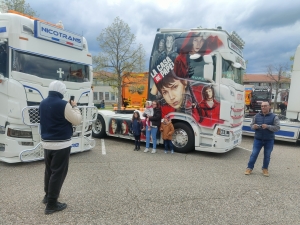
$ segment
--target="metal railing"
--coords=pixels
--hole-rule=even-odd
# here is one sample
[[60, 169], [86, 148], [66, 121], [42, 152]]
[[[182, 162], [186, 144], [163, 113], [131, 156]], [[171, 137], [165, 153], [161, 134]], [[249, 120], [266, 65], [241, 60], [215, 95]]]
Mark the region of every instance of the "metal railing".
[[[97, 119], [98, 109], [93, 106], [78, 106], [82, 116], [82, 123], [76, 126], [73, 126], [73, 135], [72, 139], [78, 139], [81, 147], [78, 151], [74, 152], [79, 152], [87, 150], [95, 147], [95, 141], [92, 137], [92, 123]], [[40, 126], [39, 106], [29, 106], [22, 109], [22, 115], [23, 123], [31, 127], [37, 127], [39, 133], [40, 135], [40, 129], [39, 124]], [[19, 155], [21, 161], [26, 162], [42, 160], [44, 157], [44, 150], [40, 141], [34, 148], [23, 150]], [[72, 153], [75, 151], [71, 151]]]

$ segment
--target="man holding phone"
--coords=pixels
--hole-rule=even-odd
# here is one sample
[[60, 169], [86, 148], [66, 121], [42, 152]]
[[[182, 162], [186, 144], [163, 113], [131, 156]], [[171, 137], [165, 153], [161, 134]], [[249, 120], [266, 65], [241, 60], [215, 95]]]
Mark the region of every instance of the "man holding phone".
[[45, 214], [51, 214], [57, 211], [64, 210], [67, 206], [67, 204], [58, 202], [57, 200], [59, 196], [61, 188], [67, 174], [69, 162], [69, 157], [71, 149], [73, 129], [72, 125], [79, 125], [82, 120], [81, 111], [78, 109], [73, 95], [68, 102], [62, 99], [66, 91], [66, 85], [60, 81], [52, 81], [49, 86], [49, 94], [47, 98], [42, 101], [39, 108], [40, 122], [40, 128], [42, 141], [42, 145], [44, 149], [45, 167], [44, 187], [45, 195], [43, 203], [47, 204], [45, 211]]
[[274, 133], [280, 130], [280, 122], [278, 116], [270, 112], [270, 107], [269, 102], [263, 102], [261, 105], [261, 111], [254, 116], [250, 125], [251, 129], [255, 130], [255, 133], [253, 146], [252, 153], [249, 160], [247, 168], [244, 175], [250, 175], [253, 169], [258, 156], [262, 147], [264, 147], [264, 158], [263, 162], [262, 171], [263, 175], [268, 177], [269, 175], [268, 168], [270, 160], [270, 156], [273, 149], [274, 144], [275, 134]]

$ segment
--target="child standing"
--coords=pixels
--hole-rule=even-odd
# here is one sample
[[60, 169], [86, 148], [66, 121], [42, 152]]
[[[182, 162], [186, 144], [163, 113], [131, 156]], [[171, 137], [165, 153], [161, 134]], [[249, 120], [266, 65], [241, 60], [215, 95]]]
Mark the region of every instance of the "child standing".
[[174, 153], [172, 141], [172, 136], [174, 132], [174, 127], [169, 117], [167, 116], [165, 116], [162, 124], [161, 125], [160, 130], [162, 133], [162, 137], [164, 141], [165, 151], [163, 152], [167, 153], [169, 148], [172, 154]]
[[[152, 116], [153, 116], [154, 111], [152, 106], [152, 102], [150, 101], [146, 101], [146, 108], [143, 114], [145, 117], [145, 115]], [[151, 123], [148, 117], [146, 117], [148, 118], [143, 121], [145, 129], [147, 126], [149, 131], [150, 129], [151, 131]]]
[[138, 111], [134, 111], [132, 119], [131, 128], [133, 134], [135, 138], [135, 146], [134, 151], [136, 151], [140, 150], [140, 143], [141, 131], [143, 127], [142, 121], [141, 121], [139, 112]]

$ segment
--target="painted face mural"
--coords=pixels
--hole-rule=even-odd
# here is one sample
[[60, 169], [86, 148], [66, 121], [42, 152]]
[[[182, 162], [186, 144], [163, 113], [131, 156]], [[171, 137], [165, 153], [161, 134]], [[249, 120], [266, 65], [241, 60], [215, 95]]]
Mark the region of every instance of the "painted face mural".
[[127, 122], [124, 120], [123, 119], [121, 126], [121, 134], [125, 135], [128, 134], [128, 130], [129, 131]]
[[[166, 50], [157, 57], [155, 63], [152, 57], [150, 72], [153, 79], [150, 83], [150, 92], [151, 100], [159, 99], [161, 103], [162, 117], [172, 112], [181, 112], [193, 116], [196, 121], [203, 126], [210, 127], [225, 122], [219, 119], [220, 113], [220, 96], [215, 94], [214, 86], [211, 84], [211, 80], [206, 79], [204, 75], [204, 67], [205, 63], [203, 59], [203, 55], [211, 54], [217, 49], [223, 46], [222, 41], [216, 36], [211, 35], [207, 33], [203, 33], [189, 32], [190, 33], [174, 34], [161, 34], [160, 40], [165, 38], [166, 42]], [[190, 56], [197, 54], [194, 58]], [[153, 52], [158, 52], [154, 48]]]
[[169, 85], [167, 86], [163, 86], [161, 89], [161, 93], [167, 104], [168, 104], [174, 108], [174, 109], [178, 109], [182, 104], [183, 99], [182, 97], [185, 92], [186, 86], [182, 81], [174, 79], [173, 82], [169, 83]]
[[193, 45], [191, 53], [192, 54], [198, 53], [202, 47], [204, 43], [204, 41], [203, 37], [197, 36], [199, 37], [194, 37], [193, 40]]
[[172, 35], [170, 35], [166, 37], [166, 48], [167, 52], [171, 52], [173, 50], [174, 38]]
[[109, 125], [110, 128], [109, 133], [112, 134], [116, 134], [117, 132], [117, 123], [116, 119], [112, 119], [110, 123], [110, 127]]

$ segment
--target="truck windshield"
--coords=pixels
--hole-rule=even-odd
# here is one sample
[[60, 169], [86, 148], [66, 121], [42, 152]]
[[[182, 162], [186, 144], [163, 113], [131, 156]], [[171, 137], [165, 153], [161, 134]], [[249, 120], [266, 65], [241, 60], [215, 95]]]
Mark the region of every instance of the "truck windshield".
[[233, 80], [235, 83], [242, 84], [243, 81], [242, 78], [244, 74], [244, 70], [241, 68], [236, 68], [232, 66], [232, 62], [224, 59], [222, 57], [222, 78], [225, 78]]
[[14, 50], [13, 49], [12, 60], [12, 70], [28, 74], [37, 76], [42, 78], [59, 80], [75, 82], [89, 82], [89, 66], [72, 62], [69, 62], [56, 59], [48, 58], [43, 56], [35, 55]]
[[0, 75], [1, 73], [4, 77], [8, 77], [7, 74], [7, 42], [0, 42]]
[[252, 97], [254, 99], [261, 99], [262, 100], [270, 98], [269, 97], [269, 93], [268, 92], [264, 92], [258, 91], [260, 92], [254, 91]]

